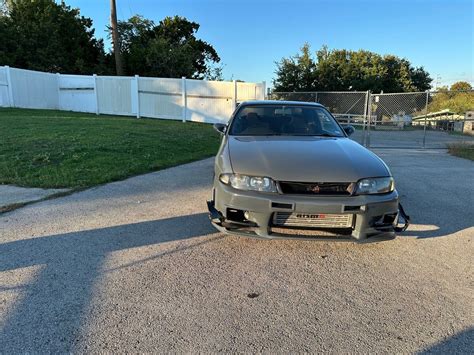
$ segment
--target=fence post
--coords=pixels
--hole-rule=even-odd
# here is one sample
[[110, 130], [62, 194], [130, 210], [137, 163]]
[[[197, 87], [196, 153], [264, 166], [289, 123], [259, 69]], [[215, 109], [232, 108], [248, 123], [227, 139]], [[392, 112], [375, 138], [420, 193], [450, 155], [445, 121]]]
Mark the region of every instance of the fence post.
[[60, 107], [60, 96], [61, 98], [60, 91], [60, 73], [56, 73], [57, 81], [57, 108], [59, 111]]
[[9, 101], [10, 107], [15, 107], [14, 103], [13, 90], [11, 76], [10, 68], [9, 66], [5, 66], [8, 93], [9, 97]]
[[372, 107], [372, 94], [369, 90], [368, 95], [368, 103], [367, 114], [368, 116], [367, 121], [366, 140], [366, 147], [370, 147], [370, 131], [371, 125]]
[[426, 94], [425, 110], [424, 125], [423, 142], [423, 148], [425, 148], [426, 144], [426, 133], [427, 117], [428, 111], [429, 93], [429, 89], [428, 91], [427, 89]]
[[132, 111], [134, 106], [136, 110], [136, 118], [140, 118], [140, 112], [139, 93], [139, 76], [135, 75], [133, 80], [131, 83], [131, 95]]
[[234, 111], [237, 106], [237, 81], [235, 80], [233, 80], [233, 84], [234, 86], [233, 90], [233, 94], [232, 103], [233, 109]]
[[[463, 121], [461, 129], [461, 134], [462, 140], [461, 138], [462, 144], [464, 144], [466, 143], [466, 133], [465, 135], [464, 130], [466, 126], [467, 116], [467, 112], [465, 112], [464, 115]], [[473, 125], [474, 125], [474, 122], [470, 123]], [[471, 128], [474, 129], [474, 127]]]
[[318, 103], [318, 92], [315, 92], [315, 103]]
[[187, 112], [187, 92], [186, 81], [186, 77], [183, 76], [182, 79], [182, 122], [186, 122]]
[[97, 87], [97, 75], [95, 74], [93, 74], [93, 85], [95, 97], [96, 105], [96, 115], [99, 115], [99, 97]]
[[363, 138], [362, 143], [364, 147], [366, 144], [366, 139], [367, 121], [367, 114], [369, 99], [369, 91], [366, 91], [364, 106], [363, 125]]

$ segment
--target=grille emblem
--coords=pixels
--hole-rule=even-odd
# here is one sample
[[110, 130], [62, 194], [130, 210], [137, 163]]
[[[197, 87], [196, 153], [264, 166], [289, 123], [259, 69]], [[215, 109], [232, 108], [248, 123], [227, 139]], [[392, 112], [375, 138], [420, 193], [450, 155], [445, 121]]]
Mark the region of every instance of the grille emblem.
[[309, 192], [318, 193], [320, 192], [320, 188], [319, 185], [310, 185], [312, 186], [308, 186], [307, 189]]

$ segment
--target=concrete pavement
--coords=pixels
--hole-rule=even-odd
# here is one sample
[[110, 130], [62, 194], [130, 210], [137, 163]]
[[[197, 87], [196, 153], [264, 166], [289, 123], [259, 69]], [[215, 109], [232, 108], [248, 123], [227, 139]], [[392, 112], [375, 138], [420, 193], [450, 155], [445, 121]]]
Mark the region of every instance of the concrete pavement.
[[40, 200], [54, 195], [60, 193], [68, 191], [68, 189], [51, 189], [31, 188], [27, 188], [10, 185], [0, 185], [0, 211], [14, 205], [19, 205]]
[[413, 221], [412, 227], [395, 241], [365, 245], [287, 240], [266, 241], [227, 236], [217, 233], [208, 223], [205, 202], [209, 196], [212, 176], [212, 158], [102, 186], [57, 199], [40, 202], [0, 216], [0, 349], [5, 352], [95, 352], [104, 351], [137, 352], [201, 351], [278, 352], [300, 351], [321, 352], [471, 352], [473, 345], [472, 239], [474, 235], [474, 162], [449, 156], [443, 151], [387, 150], [377, 152], [391, 167], [405, 207]]
[[[443, 131], [427, 130], [425, 135], [422, 129], [408, 130], [375, 130], [371, 129], [369, 135], [370, 145], [373, 149], [382, 148], [423, 148], [423, 140], [425, 143], [425, 147], [429, 149], [444, 149], [453, 144], [465, 143], [474, 144], [474, 136], [449, 133]], [[364, 133], [362, 130], [356, 130], [354, 134], [350, 138], [362, 144]]]

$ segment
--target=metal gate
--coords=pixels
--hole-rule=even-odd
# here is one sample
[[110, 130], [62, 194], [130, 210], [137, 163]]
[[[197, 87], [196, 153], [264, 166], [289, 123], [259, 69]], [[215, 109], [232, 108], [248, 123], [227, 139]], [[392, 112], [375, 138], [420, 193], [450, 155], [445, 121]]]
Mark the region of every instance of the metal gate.
[[462, 100], [471, 104], [474, 111], [474, 92], [446, 92], [449, 97], [438, 100], [437, 95], [446, 95], [442, 92], [428, 92], [370, 94], [367, 117], [369, 122], [367, 128], [366, 146], [374, 148], [447, 148], [452, 144], [474, 142], [474, 137], [468, 127], [471, 121], [469, 108], [462, 111], [453, 104], [453, 98], [462, 96]]
[[[398, 148], [407, 149], [428, 148], [435, 149], [446, 148], [452, 144], [463, 143], [474, 144], [474, 91], [456, 92], [452, 91], [397, 93], [384, 93], [376, 94], [368, 92], [273, 92], [270, 99], [312, 102], [318, 102], [325, 106], [341, 124], [351, 124], [357, 129], [351, 138], [367, 147], [376, 148]], [[456, 106], [456, 102], [462, 102], [462, 108]]]

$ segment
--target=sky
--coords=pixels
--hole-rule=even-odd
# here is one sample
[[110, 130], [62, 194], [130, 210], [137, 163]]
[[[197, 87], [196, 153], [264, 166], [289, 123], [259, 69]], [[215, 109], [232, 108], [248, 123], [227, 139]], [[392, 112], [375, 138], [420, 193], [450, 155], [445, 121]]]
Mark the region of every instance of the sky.
[[[213, 45], [222, 59], [224, 80], [237, 79], [252, 82], [266, 81], [270, 87], [276, 67], [275, 61], [296, 54], [304, 43], [308, 42], [314, 52], [324, 44], [333, 49], [365, 49], [381, 54], [392, 54], [406, 58], [415, 66], [423, 66], [434, 80], [432, 86], [448, 85], [461, 80], [470, 81], [474, 86], [474, 0], [301, 0], [116, 0], [118, 20], [124, 20], [138, 13], [158, 23], [163, 17], [179, 15], [201, 24], [197, 36]], [[92, 18], [97, 37], [104, 38], [107, 49], [111, 47], [105, 29], [110, 17], [110, 0], [65, 0], [66, 4], [80, 9], [83, 16]]]

